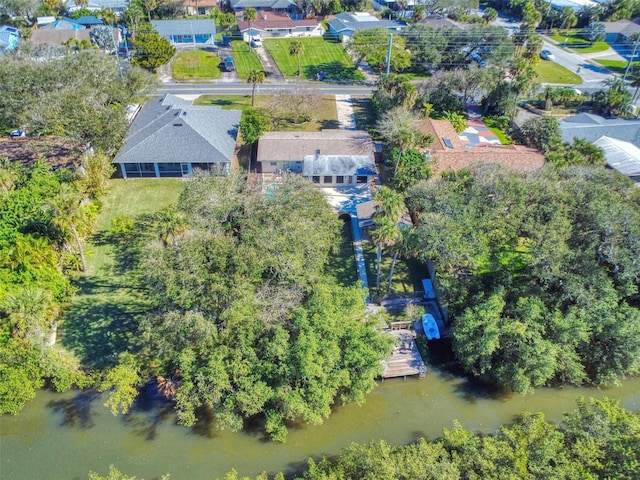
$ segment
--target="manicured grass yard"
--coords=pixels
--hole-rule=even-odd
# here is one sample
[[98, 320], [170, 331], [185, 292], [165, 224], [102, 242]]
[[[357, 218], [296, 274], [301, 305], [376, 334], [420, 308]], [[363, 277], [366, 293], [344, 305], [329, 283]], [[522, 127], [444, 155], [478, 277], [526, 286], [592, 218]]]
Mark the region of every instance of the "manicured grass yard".
[[311, 38], [299, 38], [295, 39], [291, 38], [265, 39], [263, 43], [273, 57], [276, 63], [283, 75], [291, 77], [295, 77], [298, 68], [297, 57], [289, 54], [289, 46], [294, 41], [301, 41], [304, 46], [304, 51], [300, 57], [302, 74], [303, 77], [313, 79], [313, 72], [324, 69], [329, 69], [331, 65], [338, 63], [350, 68], [354, 67], [353, 62], [340, 43], [329, 42], [319, 37]]
[[172, 74], [174, 79], [179, 80], [206, 79], [215, 79], [221, 76], [219, 65], [221, 60], [215, 53], [202, 50], [191, 50], [178, 53], [172, 62]]
[[[337, 128], [337, 109], [334, 95], [323, 95], [321, 106], [315, 112], [315, 119], [309, 122], [299, 124], [287, 123], [279, 125], [274, 129], [280, 130], [299, 131], [317, 131], [328, 128]], [[215, 105], [220, 106], [225, 109], [239, 109], [243, 110], [251, 108], [251, 95], [202, 95], [193, 103], [196, 105]], [[255, 107], [269, 110], [269, 104], [272, 98], [270, 95], [256, 95], [255, 100]]]
[[582, 83], [582, 78], [564, 67], [552, 61], [541, 60], [535, 67], [537, 74], [537, 81], [541, 83], [568, 84], [574, 85]]
[[[579, 53], [593, 53], [605, 51], [609, 49], [609, 45], [605, 41], [594, 42], [592, 46], [590, 42], [576, 34], [569, 34], [565, 35], [554, 35], [549, 37], [559, 43], [559, 46], [567, 48], [575, 49]], [[565, 42], [568, 44], [565, 46]]]
[[124, 351], [130, 343], [137, 320], [148, 309], [148, 297], [140, 279], [134, 273], [132, 269], [138, 258], [135, 239], [127, 241], [110, 234], [111, 220], [117, 216], [126, 215], [132, 218], [157, 211], [168, 205], [176, 202], [185, 183], [180, 179], [138, 179], [126, 180], [116, 179], [111, 182], [110, 190], [103, 200], [103, 207], [96, 226], [96, 232], [88, 242], [86, 248], [88, 272], [75, 283], [79, 290], [65, 314], [61, 330], [61, 340], [63, 345], [74, 352], [86, 366], [103, 367], [114, 362], [120, 352]]
[[261, 71], [264, 70], [260, 61], [253, 49], [245, 42], [240, 40], [231, 41], [231, 46], [236, 69], [239, 78], [244, 79], [248, 78], [249, 73], [253, 70], [257, 70]]
[[[610, 70], [615, 73], [624, 74], [627, 67], [628, 63], [627, 61], [619, 60], [615, 60], [597, 59], [596, 62], [606, 67]], [[633, 62], [632, 67], [635, 70], [640, 64], [640, 62]]]

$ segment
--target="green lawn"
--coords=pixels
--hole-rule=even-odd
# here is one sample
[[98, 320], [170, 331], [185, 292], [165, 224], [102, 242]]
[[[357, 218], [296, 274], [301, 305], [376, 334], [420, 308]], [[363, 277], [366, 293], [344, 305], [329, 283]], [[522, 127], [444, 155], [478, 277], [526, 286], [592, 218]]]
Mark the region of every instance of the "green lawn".
[[582, 78], [564, 67], [552, 61], [541, 60], [535, 67], [537, 74], [537, 81], [541, 83], [568, 84], [574, 85], [582, 83]]
[[248, 78], [249, 74], [252, 70], [257, 70], [262, 71], [264, 69], [258, 57], [251, 47], [245, 42], [241, 40], [233, 40], [231, 44], [232, 51], [237, 73], [239, 78], [244, 79]]
[[366, 131], [375, 126], [376, 117], [371, 97], [351, 96], [356, 126], [360, 130], [364, 130]]
[[[627, 67], [628, 63], [627, 61], [619, 60], [608, 60], [605, 59], [601, 60], [596, 60], [596, 62], [606, 67], [613, 72], [621, 74], [625, 74], [624, 73]], [[635, 70], [640, 64], [640, 62], [633, 62], [632, 67]]]
[[557, 42], [561, 46], [574, 49], [579, 53], [593, 53], [605, 51], [609, 49], [609, 45], [605, 41], [594, 42], [593, 45], [588, 41], [575, 34], [569, 34], [565, 35], [554, 35], [549, 37]]
[[[337, 109], [334, 95], [323, 95], [321, 106], [315, 111], [315, 120], [301, 124], [284, 123], [277, 126], [277, 130], [300, 131], [317, 131], [328, 128], [337, 128]], [[224, 109], [239, 109], [243, 110], [251, 108], [251, 95], [204, 95], [196, 99], [194, 105], [213, 105], [220, 106]], [[255, 107], [264, 109], [268, 111], [272, 96], [268, 95], [256, 95], [255, 100]]]
[[494, 133], [503, 145], [507, 145], [512, 143], [511, 140], [499, 127], [498, 121], [494, 118], [489, 116], [484, 116], [483, 121], [490, 131]]
[[179, 80], [206, 79], [216, 79], [222, 75], [219, 68], [220, 60], [215, 53], [202, 50], [181, 51], [177, 54], [172, 62], [172, 74], [174, 79]]
[[[421, 279], [426, 277], [426, 267], [422, 266], [417, 260], [405, 260], [398, 258], [394, 270], [394, 274], [390, 294], [401, 295], [411, 293], [422, 288]], [[377, 249], [371, 242], [363, 242], [363, 247], [365, 258], [367, 276], [372, 297], [376, 299], [384, 298], [387, 294], [387, 287], [389, 274], [392, 261], [392, 255], [383, 252], [381, 267], [381, 289], [376, 289]]]
[[329, 254], [329, 261], [325, 269], [326, 273], [334, 278], [337, 284], [344, 286], [353, 286], [358, 280], [352, 240], [352, 230], [350, 221], [345, 221], [342, 226], [339, 246]]
[[341, 68], [353, 69], [354, 65], [351, 59], [344, 49], [341, 43], [330, 42], [318, 37], [312, 38], [295, 38], [264, 39], [264, 45], [273, 57], [277, 65], [284, 76], [295, 77], [298, 68], [297, 61], [297, 57], [289, 54], [289, 46], [294, 41], [298, 41], [302, 42], [304, 46], [304, 50], [300, 58], [301, 64], [302, 76], [309, 79], [314, 79], [316, 72], [322, 70], [327, 71], [336, 69], [336, 67]]
[[148, 309], [148, 298], [139, 278], [133, 272], [139, 256], [138, 251], [139, 244], [133, 240], [126, 241], [110, 233], [111, 220], [119, 215], [126, 215], [133, 218], [142, 215], [152, 213], [176, 201], [185, 183], [180, 179], [138, 179], [128, 180], [116, 179], [111, 181], [110, 191], [103, 199], [102, 211], [97, 220], [96, 232], [87, 243], [86, 249], [88, 272], [76, 282], [78, 292], [65, 312], [61, 329], [61, 340], [64, 346], [73, 351], [86, 366], [101, 368], [114, 362], [118, 353], [131, 348], [136, 322]]

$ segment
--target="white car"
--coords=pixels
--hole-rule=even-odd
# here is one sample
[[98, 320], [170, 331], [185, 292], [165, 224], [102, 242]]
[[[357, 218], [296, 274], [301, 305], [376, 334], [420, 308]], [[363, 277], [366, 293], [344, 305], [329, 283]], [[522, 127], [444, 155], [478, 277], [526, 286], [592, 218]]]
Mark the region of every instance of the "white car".
[[553, 53], [551, 51], [547, 50], [543, 50], [540, 52], [540, 56], [542, 59], [551, 61], [555, 59], [555, 57]]
[[251, 40], [251, 46], [255, 48], [258, 48], [263, 46], [261, 39], [259, 36], [254, 36]]

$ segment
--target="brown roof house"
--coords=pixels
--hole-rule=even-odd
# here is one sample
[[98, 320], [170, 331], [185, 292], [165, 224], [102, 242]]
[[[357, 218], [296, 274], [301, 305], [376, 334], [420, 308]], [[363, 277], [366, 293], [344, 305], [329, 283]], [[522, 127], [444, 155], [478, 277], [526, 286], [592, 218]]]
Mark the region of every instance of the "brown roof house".
[[378, 176], [374, 158], [374, 146], [368, 132], [352, 130], [326, 129], [319, 132], [267, 132], [258, 141], [257, 160], [263, 174], [271, 174], [298, 173], [322, 187], [332, 187], [344, 185], [368, 184]]
[[238, 28], [244, 40], [249, 42], [249, 39], [259, 35], [263, 38], [292, 37], [302, 37], [321, 36], [326, 32], [316, 19], [309, 19], [293, 20], [285, 13], [270, 11], [260, 11], [256, 20], [249, 22], [245, 20], [238, 21]]
[[506, 145], [478, 144], [473, 146], [465, 145], [459, 137], [449, 120], [428, 119], [418, 121], [417, 125], [421, 132], [432, 136], [434, 141], [427, 149], [433, 160], [434, 173], [438, 174], [444, 171], [457, 170], [465, 168], [475, 163], [496, 163], [516, 170], [525, 171], [535, 170], [544, 164], [544, 157], [542, 153], [534, 149], [519, 145]]

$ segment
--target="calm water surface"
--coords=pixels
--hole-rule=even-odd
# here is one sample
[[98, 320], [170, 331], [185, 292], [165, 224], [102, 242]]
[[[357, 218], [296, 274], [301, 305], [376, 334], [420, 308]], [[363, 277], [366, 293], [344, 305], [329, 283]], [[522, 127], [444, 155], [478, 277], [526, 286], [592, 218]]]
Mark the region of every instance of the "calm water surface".
[[440, 374], [432, 369], [425, 379], [387, 380], [368, 396], [365, 405], [341, 407], [321, 427], [306, 426], [291, 430], [285, 445], [266, 441], [260, 433], [239, 433], [219, 432], [202, 425], [197, 430], [176, 426], [171, 412], [155, 408], [121, 417], [113, 417], [104, 405], [104, 397], [88, 394], [42, 392], [16, 417], [6, 416], [0, 417], [0, 478], [13, 480], [54, 479], [87, 479], [90, 470], [105, 474], [110, 464], [116, 465], [122, 472], [149, 480], [170, 472], [171, 480], [194, 479], [213, 479], [234, 468], [242, 475], [255, 475], [263, 470], [292, 472], [305, 464], [308, 457], [335, 454], [352, 441], [366, 443], [373, 439], [384, 439], [394, 444], [408, 443], [421, 434], [434, 439], [457, 418], [470, 431], [494, 432], [500, 424], [512, 421], [514, 416], [525, 410], [544, 412], [549, 420], [559, 421], [563, 412], [573, 409], [578, 396], [609, 397], [618, 398], [623, 406], [633, 411], [640, 410], [640, 379], [627, 380], [622, 387], [606, 390], [580, 388], [540, 389], [531, 396], [500, 396], [477, 390], [463, 379]]

